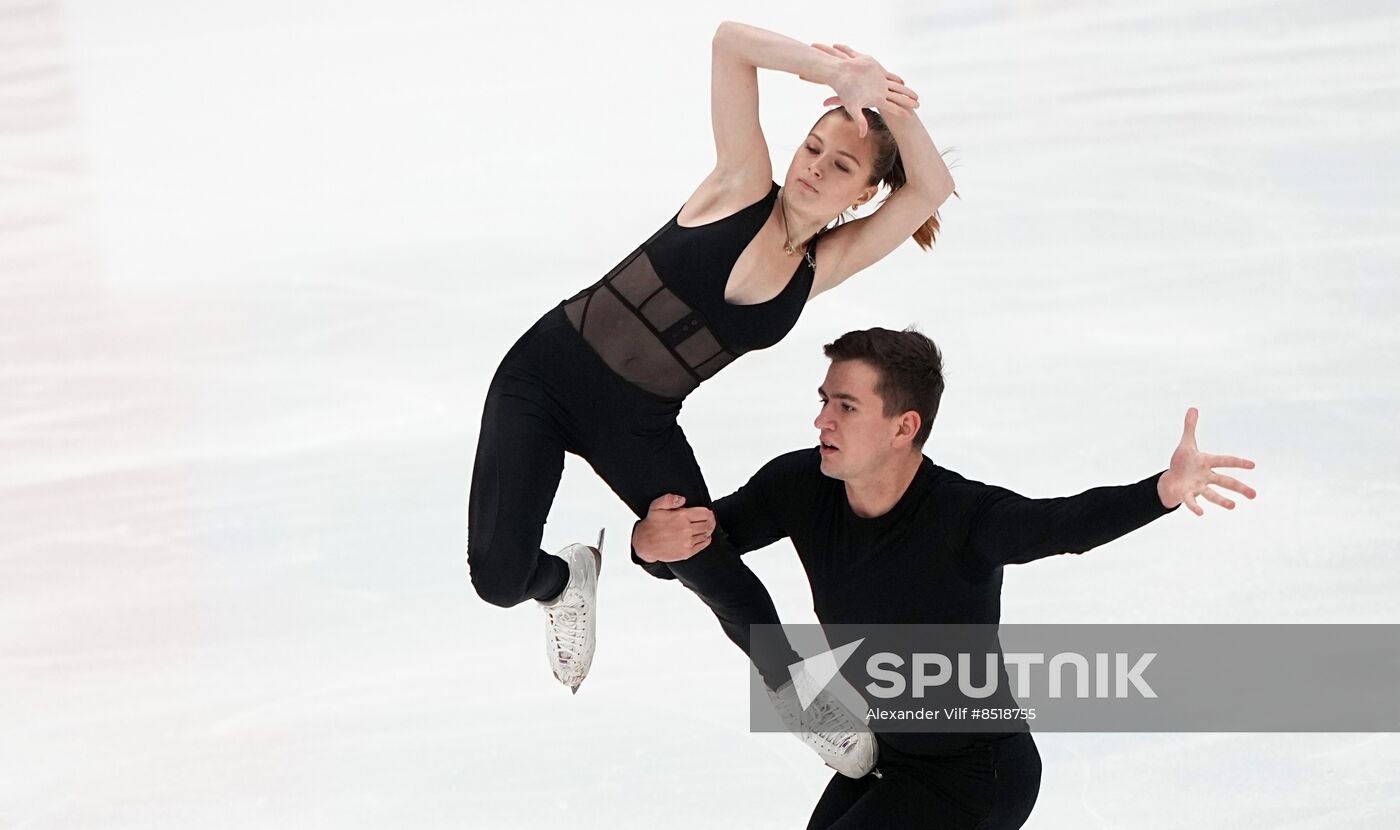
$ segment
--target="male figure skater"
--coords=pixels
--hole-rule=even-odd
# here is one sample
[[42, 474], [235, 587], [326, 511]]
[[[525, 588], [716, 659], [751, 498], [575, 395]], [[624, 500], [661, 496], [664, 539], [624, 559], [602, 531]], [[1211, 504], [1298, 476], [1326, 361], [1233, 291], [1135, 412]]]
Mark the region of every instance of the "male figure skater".
[[[1081, 553], [1132, 531], [1184, 504], [1201, 516], [1200, 498], [1232, 510], [1234, 502], [1211, 487], [1234, 491], [1252, 499], [1256, 491], [1215, 468], [1254, 468], [1251, 460], [1201, 453], [1195, 442], [1196, 409], [1187, 411], [1184, 432], [1166, 470], [1130, 485], [1095, 488], [1072, 497], [1035, 499], [965, 478], [922, 455], [944, 388], [941, 353], [924, 334], [875, 329], [847, 333], [824, 348], [831, 362], [820, 390], [819, 446], [782, 455], [763, 466], [746, 485], [707, 508], [681, 508], [679, 496], [660, 496], [633, 532], [633, 551], [645, 561], [675, 561], [705, 548], [717, 521], [740, 554], [790, 537], [810, 580], [817, 618], [824, 624], [998, 624], [1003, 566], [1062, 553]], [[811, 816], [809, 828], [1018, 828], [1028, 816], [1038, 795], [1041, 763], [1030, 733], [926, 733], [877, 731], [879, 773], [869, 774], [875, 758], [856, 773], [835, 774]]]

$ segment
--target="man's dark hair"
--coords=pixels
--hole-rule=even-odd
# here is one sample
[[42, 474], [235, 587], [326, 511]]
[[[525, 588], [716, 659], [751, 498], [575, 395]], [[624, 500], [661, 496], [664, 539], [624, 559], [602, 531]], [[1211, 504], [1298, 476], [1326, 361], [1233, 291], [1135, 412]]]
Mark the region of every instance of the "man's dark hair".
[[944, 389], [941, 353], [935, 344], [926, 336], [911, 327], [898, 332], [882, 328], [848, 332], [824, 347], [825, 356], [834, 361], [861, 360], [876, 368], [879, 378], [874, 389], [884, 402], [884, 417], [893, 417], [911, 410], [920, 414], [922, 423], [913, 443], [916, 448], [921, 448], [928, 438]]

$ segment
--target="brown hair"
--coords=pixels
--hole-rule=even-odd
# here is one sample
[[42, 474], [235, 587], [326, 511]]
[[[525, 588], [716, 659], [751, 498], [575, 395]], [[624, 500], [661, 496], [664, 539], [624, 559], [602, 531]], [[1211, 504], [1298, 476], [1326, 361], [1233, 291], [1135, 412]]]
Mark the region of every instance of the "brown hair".
[[[867, 136], [875, 143], [875, 154], [871, 173], [867, 185], [886, 184], [892, 193], [905, 185], [907, 179], [895, 139], [883, 117], [874, 109], [862, 108], [868, 127]], [[935, 237], [940, 228], [939, 214], [937, 211], [911, 236], [922, 249], [931, 250]], [[852, 116], [842, 107], [836, 107], [823, 114], [816, 123], [838, 111], [850, 121]], [[844, 214], [836, 220], [838, 225], [845, 219]]]
[[894, 417], [908, 411], [915, 411], [921, 416], [921, 426], [913, 441], [914, 448], [921, 448], [928, 438], [945, 388], [941, 352], [931, 339], [911, 327], [899, 332], [878, 328], [848, 332], [824, 347], [824, 354], [833, 361], [861, 360], [875, 368], [879, 376], [874, 390], [884, 402], [883, 413], [884, 417]]

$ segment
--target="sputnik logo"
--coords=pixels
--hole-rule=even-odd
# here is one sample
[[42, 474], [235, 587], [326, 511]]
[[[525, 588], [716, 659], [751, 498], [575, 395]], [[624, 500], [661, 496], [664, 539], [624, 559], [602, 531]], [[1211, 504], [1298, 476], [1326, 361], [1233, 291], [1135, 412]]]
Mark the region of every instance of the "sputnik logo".
[[790, 665], [789, 671], [793, 679], [794, 689], [804, 710], [808, 708], [811, 704], [839, 672], [842, 666], [866, 639], [862, 638]]

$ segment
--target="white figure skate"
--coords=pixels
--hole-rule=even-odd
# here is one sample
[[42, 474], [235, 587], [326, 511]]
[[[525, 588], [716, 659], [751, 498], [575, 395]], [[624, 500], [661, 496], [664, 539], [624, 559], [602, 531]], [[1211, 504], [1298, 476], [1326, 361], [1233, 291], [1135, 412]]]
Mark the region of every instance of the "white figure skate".
[[596, 599], [598, 578], [601, 568], [601, 551], [604, 535], [600, 530], [598, 546], [594, 548], [580, 544], [571, 544], [555, 554], [566, 562], [569, 568], [569, 579], [564, 590], [554, 600], [539, 603], [546, 615], [546, 648], [553, 675], [575, 694], [589, 672], [595, 649]]
[[872, 772], [878, 760], [878, 746], [870, 729], [828, 691], [824, 689], [817, 693], [810, 707], [803, 711], [794, 683], [806, 680], [805, 672], [799, 672], [798, 677], [775, 690], [768, 690], [768, 696], [784, 723], [793, 734], [814, 750], [825, 764], [846, 777], [858, 779]]

